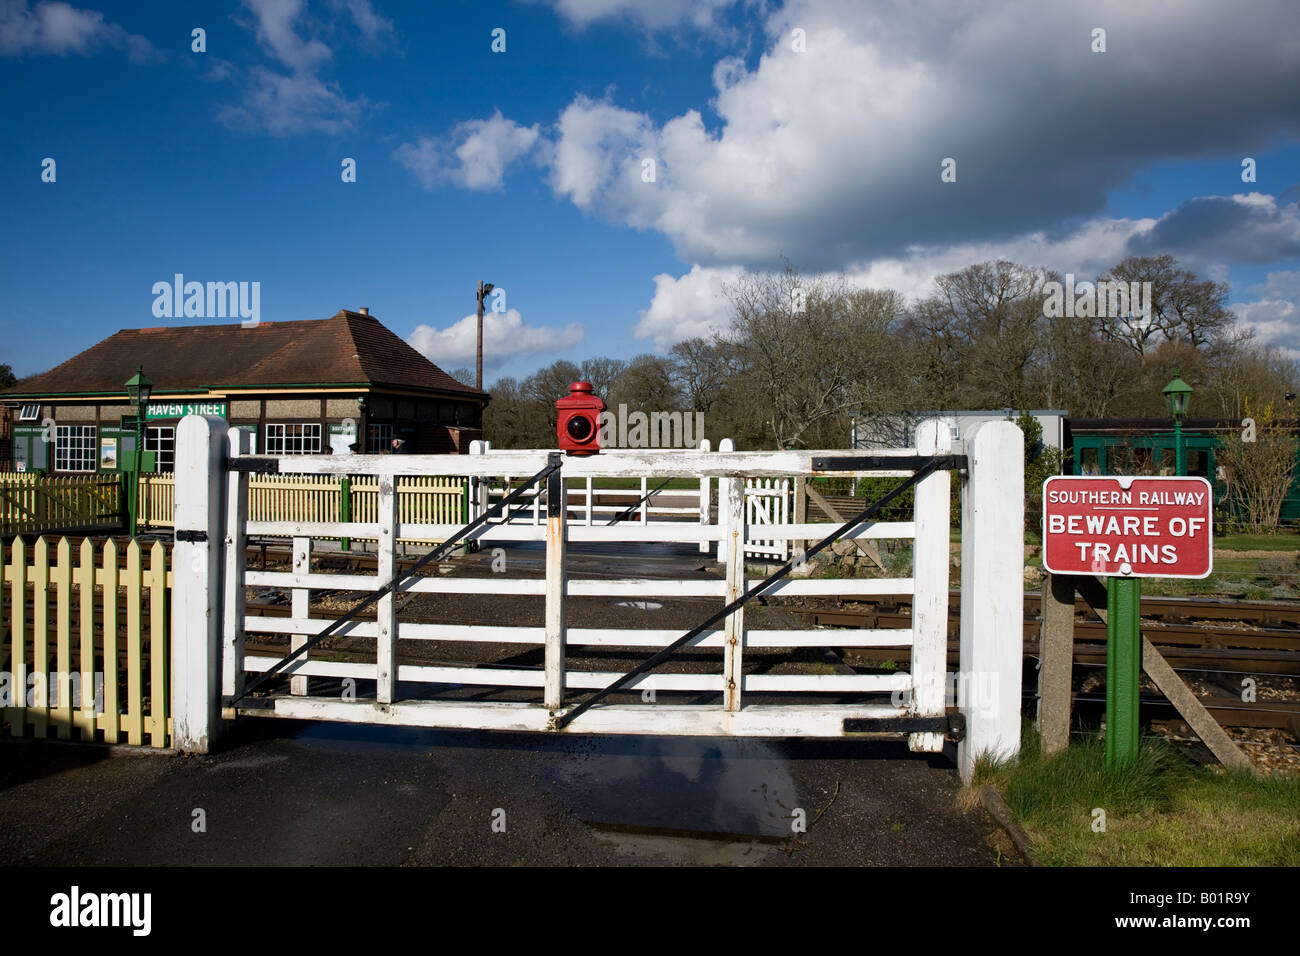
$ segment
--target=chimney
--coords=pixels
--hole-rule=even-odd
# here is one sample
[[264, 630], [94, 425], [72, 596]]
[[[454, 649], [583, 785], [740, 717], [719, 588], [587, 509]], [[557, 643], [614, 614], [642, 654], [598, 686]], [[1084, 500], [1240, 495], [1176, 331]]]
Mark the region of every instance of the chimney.
[[363, 306], [359, 310], [360, 315], [369, 315], [368, 307]]

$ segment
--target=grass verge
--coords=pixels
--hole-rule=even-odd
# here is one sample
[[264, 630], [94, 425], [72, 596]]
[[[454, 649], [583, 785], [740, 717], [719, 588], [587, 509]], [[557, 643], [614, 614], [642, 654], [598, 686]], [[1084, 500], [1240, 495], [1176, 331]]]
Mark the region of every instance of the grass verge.
[[1068, 866], [1300, 866], [1300, 778], [1264, 777], [1197, 765], [1161, 740], [1143, 740], [1137, 760], [1117, 770], [1105, 766], [1104, 741], [1096, 737], [1077, 738], [1066, 751], [1045, 758], [1036, 732], [1028, 723], [1023, 734], [1021, 758], [1017, 764], [997, 766], [986, 760], [977, 765], [973, 787], [993, 783], [1033, 841], [1040, 864]]

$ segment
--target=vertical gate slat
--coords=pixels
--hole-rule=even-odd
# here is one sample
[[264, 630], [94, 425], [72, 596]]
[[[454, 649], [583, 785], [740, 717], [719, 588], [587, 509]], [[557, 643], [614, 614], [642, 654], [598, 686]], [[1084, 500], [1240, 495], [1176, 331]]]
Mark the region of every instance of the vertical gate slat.
[[34, 550], [34, 563], [32, 571], [33, 615], [33, 650], [31, 671], [35, 678], [31, 694], [31, 717], [35, 735], [39, 738], [44, 738], [48, 732], [49, 674], [48, 647], [48, 541], [42, 536], [37, 540]]
[[54, 572], [57, 599], [56, 622], [56, 668], [57, 710], [54, 716], [58, 738], [66, 740], [72, 737], [73, 710], [72, 697], [71, 629], [70, 608], [72, 569], [70, 541], [63, 536], [58, 543], [56, 551], [57, 562]]
[[[297, 575], [306, 575], [310, 573], [311, 550], [312, 538], [297, 536], [292, 539], [292, 572]], [[306, 588], [293, 588], [291, 596], [291, 616], [297, 619], [309, 618], [310, 613], [310, 590]], [[290, 694], [300, 696], [307, 696], [309, 679], [304, 675], [295, 675], [290, 678]], [[309, 640], [307, 634], [295, 634], [290, 636], [290, 650], [296, 650]], [[305, 663], [310, 656], [310, 651], [296, 659]]]
[[[942, 716], [946, 708], [946, 669], [948, 613], [950, 472], [938, 471], [923, 478], [915, 487], [914, 502], [915, 532], [912, 573], [914, 588], [912, 620], [913, 636], [911, 673], [912, 681], [912, 712], [919, 716]], [[950, 431], [940, 421], [928, 420], [919, 425], [917, 431], [917, 454], [922, 455], [947, 455], [951, 447]], [[909, 748], [914, 751], [939, 752], [943, 746], [943, 734], [930, 732], [909, 734]]]
[[102, 672], [96, 670], [95, 661], [96, 652], [94, 619], [95, 549], [91, 539], [85, 538], [79, 550], [79, 565], [76, 571], [79, 603], [79, 649], [82, 691], [77, 723], [82, 740], [94, 740], [96, 735], [96, 706], [98, 702], [97, 685]]
[[11, 733], [21, 735], [25, 732], [27, 672], [25, 656], [26, 638], [26, 552], [25, 543], [21, 537], [15, 537], [11, 549], [12, 562], [10, 579], [11, 607], [11, 672], [13, 692], [13, 706], [8, 710]]
[[[395, 699], [397, 680], [397, 639], [395, 605], [395, 594], [391, 591], [377, 601], [377, 628], [378, 638], [376, 644], [377, 668], [376, 700], [380, 703], [392, 703]], [[396, 485], [394, 476], [380, 476], [378, 481], [377, 504], [379, 531], [377, 550], [377, 576], [380, 583], [392, 580], [395, 575], [395, 543], [398, 530]]]
[[148, 732], [150, 745], [164, 748], [167, 744], [167, 717], [170, 699], [168, 682], [170, 637], [167, 620], [166, 551], [161, 541], [156, 541], [150, 550], [148, 581], [150, 616], [149, 639], [150, 679]]
[[127, 743], [133, 745], [140, 745], [143, 741], [142, 637], [142, 583], [141, 550], [138, 539], [132, 539], [127, 547], [126, 585], [127, 589]]
[[[726, 604], [736, 600], [745, 592], [745, 540], [747, 536], [746, 509], [746, 479], [742, 478], [719, 479], [720, 508], [725, 487], [725, 506], [729, 514], [728, 531], [732, 536], [727, 555], [726, 579], [727, 583]], [[725, 709], [730, 712], [738, 711], [741, 705], [743, 681], [744, 611], [743, 605], [724, 620], [724, 679]]]
[[118, 743], [120, 730], [119, 669], [117, 650], [117, 591], [119, 580], [118, 549], [114, 539], [109, 539], [104, 543], [101, 572], [102, 630], [102, 665], [105, 676], [104, 699], [104, 711], [99, 721], [106, 743]]

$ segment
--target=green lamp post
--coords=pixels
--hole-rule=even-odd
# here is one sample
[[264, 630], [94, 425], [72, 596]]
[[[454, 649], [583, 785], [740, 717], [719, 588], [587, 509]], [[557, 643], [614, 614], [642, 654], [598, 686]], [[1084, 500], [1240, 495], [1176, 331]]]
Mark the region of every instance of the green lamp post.
[[1175, 378], [1162, 390], [1169, 413], [1173, 420], [1175, 433], [1175, 474], [1183, 477], [1186, 473], [1185, 456], [1182, 438], [1182, 422], [1188, 411], [1192, 389], [1181, 377], [1180, 369], [1175, 369]]
[[126, 383], [126, 390], [131, 404], [135, 407], [136, 435], [135, 449], [130, 470], [131, 482], [127, 497], [129, 516], [129, 532], [131, 537], [135, 537], [137, 533], [139, 486], [141, 467], [143, 456], [143, 422], [152, 388], [152, 382], [143, 375], [142, 366], [138, 365], [136, 373]]

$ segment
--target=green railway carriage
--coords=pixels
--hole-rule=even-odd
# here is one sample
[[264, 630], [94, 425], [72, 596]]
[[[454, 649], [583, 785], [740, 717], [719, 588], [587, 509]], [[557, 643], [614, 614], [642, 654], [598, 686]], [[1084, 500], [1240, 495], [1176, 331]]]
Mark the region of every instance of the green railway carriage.
[[[1067, 419], [1064, 428], [1064, 443], [1067, 454], [1064, 472], [1076, 475], [1173, 475], [1175, 459], [1175, 435], [1169, 419]], [[1191, 419], [1184, 423], [1182, 432], [1187, 474], [1208, 478], [1214, 487], [1216, 502], [1221, 503], [1224, 487], [1215, 458], [1225, 433], [1242, 428], [1239, 420]], [[1281, 513], [1282, 522], [1300, 521], [1300, 467], [1297, 467]]]

